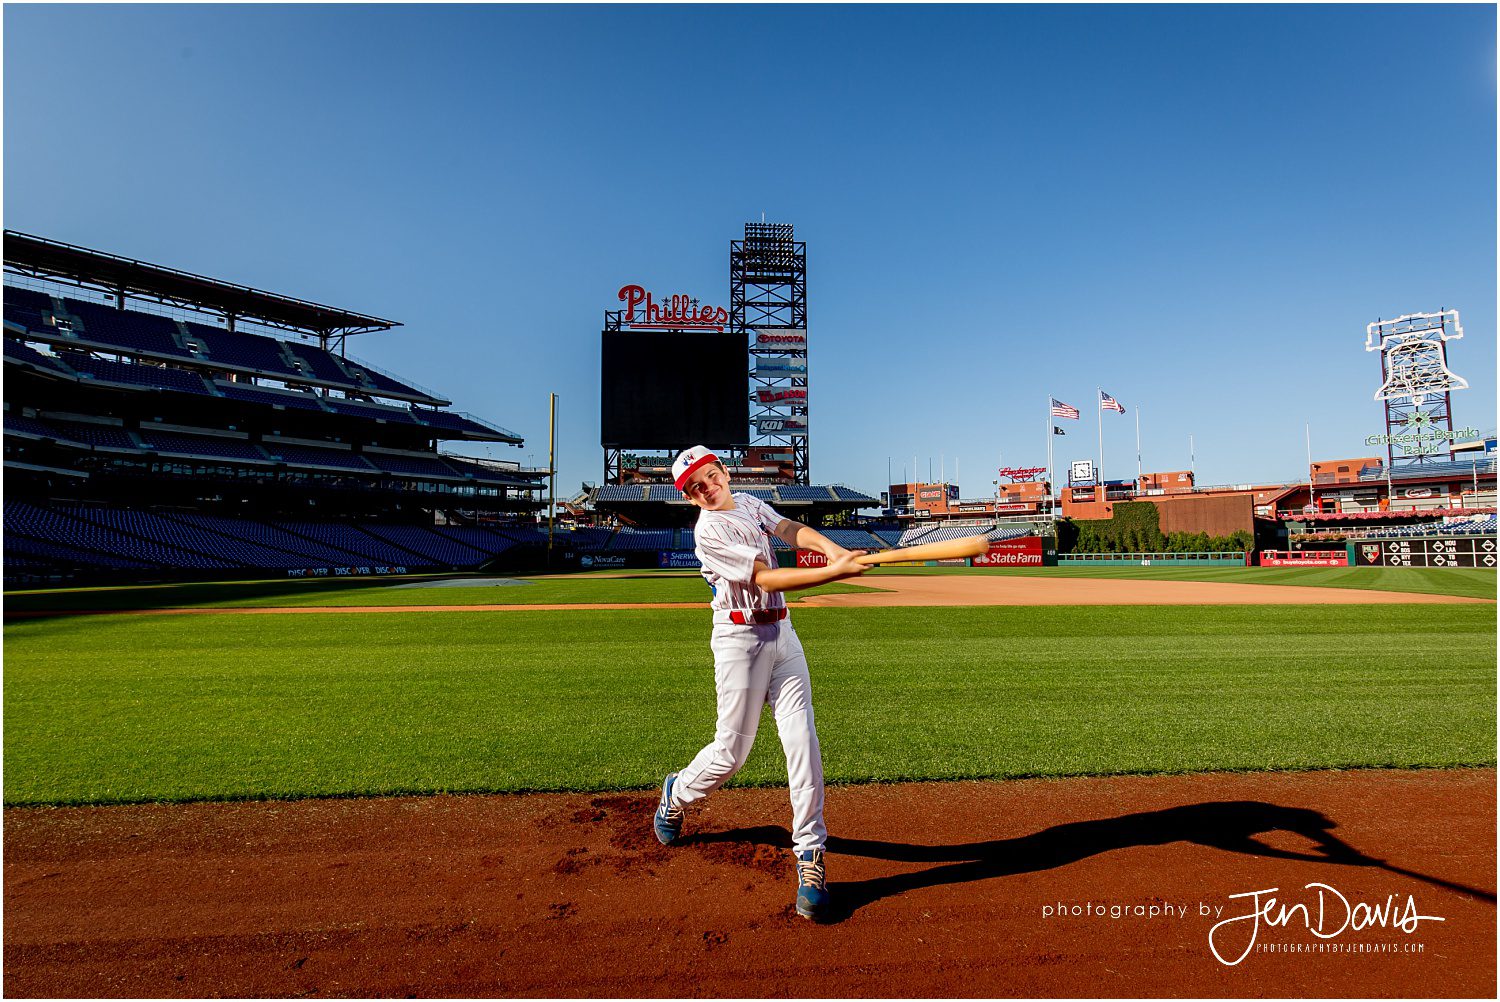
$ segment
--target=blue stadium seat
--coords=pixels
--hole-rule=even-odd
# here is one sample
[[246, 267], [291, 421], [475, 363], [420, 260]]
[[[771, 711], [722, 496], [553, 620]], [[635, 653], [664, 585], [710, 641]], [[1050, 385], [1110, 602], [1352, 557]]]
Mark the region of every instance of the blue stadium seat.
[[71, 332], [77, 340], [126, 349], [127, 353], [138, 352], [188, 359], [193, 355], [180, 340], [176, 322], [165, 316], [116, 309], [113, 305], [70, 299], [62, 300], [66, 315], [71, 318]]
[[113, 361], [92, 357], [76, 351], [67, 351], [62, 357], [67, 365], [86, 379], [123, 385], [206, 395], [214, 395], [200, 374], [178, 368], [169, 368], [155, 365]]

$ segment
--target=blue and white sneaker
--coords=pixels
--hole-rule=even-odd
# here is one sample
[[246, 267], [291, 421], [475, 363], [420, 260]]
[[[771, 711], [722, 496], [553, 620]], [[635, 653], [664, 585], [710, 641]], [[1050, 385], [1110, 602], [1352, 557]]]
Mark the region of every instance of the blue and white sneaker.
[[654, 817], [653, 825], [656, 836], [663, 845], [669, 845], [680, 836], [684, 824], [685, 810], [681, 807], [673, 807], [671, 800], [672, 791], [678, 774], [672, 773], [664, 778], [661, 799]]
[[825, 917], [829, 907], [829, 894], [827, 890], [823, 850], [809, 850], [795, 852], [798, 882], [796, 909], [799, 915], [815, 921]]

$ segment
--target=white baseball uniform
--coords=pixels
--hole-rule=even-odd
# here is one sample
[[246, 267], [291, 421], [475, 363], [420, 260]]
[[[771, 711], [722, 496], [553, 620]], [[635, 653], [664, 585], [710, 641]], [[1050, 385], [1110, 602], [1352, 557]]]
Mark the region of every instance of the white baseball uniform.
[[731, 613], [786, 609], [782, 593], [767, 593], [753, 582], [755, 560], [776, 568], [771, 532], [784, 520], [772, 507], [751, 495], [735, 492], [733, 510], [702, 510], [696, 526], [696, 553], [703, 566], [701, 572], [714, 591], [711, 648], [714, 655], [718, 716], [715, 737], [679, 774], [672, 792], [676, 806], [691, 805], [724, 784], [745, 764], [753, 743], [764, 703], [771, 706], [787, 761], [790, 795], [793, 811], [792, 847], [799, 851], [825, 848], [826, 832], [823, 820], [824, 786], [820, 750], [815, 728], [808, 663], [789, 616], [769, 623], [740, 625], [732, 622]]

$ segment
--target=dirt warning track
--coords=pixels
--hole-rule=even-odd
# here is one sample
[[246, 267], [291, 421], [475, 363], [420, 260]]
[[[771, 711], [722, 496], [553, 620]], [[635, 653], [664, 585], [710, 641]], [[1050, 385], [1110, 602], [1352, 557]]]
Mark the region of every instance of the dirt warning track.
[[[662, 848], [650, 832], [654, 793], [486, 796], [6, 810], [4, 963], [7, 996], [788, 996], [1445, 996], [1495, 995], [1495, 770], [1242, 774], [834, 787], [828, 793], [828, 864], [836, 921], [817, 927], [794, 916], [784, 789], [726, 790], [690, 814], [684, 844]], [[1272, 889], [1291, 918], [1256, 922], [1250, 893]]]
[[[965, 606], [1108, 605], [1267, 605], [1495, 603], [1490, 599], [1428, 594], [1322, 587], [1172, 581], [998, 576], [912, 576], [860, 578], [857, 585], [870, 591], [793, 598], [792, 607]], [[95, 615], [213, 615], [354, 614], [446, 612], [543, 612], [647, 609], [706, 609], [706, 603], [580, 603], [566, 604], [514, 603], [510, 604], [422, 604], [338, 606], [144, 608], [140, 609], [6, 611], [5, 619]]]

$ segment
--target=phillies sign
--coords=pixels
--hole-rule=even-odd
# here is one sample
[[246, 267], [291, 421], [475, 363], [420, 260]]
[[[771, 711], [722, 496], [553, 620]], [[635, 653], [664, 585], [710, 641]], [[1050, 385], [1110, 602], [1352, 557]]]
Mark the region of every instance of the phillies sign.
[[729, 319], [728, 311], [721, 307], [699, 306], [698, 301], [684, 294], [674, 294], [659, 303], [640, 285], [626, 285], [619, 290], [617, 299], [626, 304], [622, 324], [637, 329], [693, 329], [723, 331]]
[[757, 391], [756, 398], [760, 404], [770, 404], [788, 401], [806, 401], [808, 391], [804, 388], [786, 388], [784, 389], [761, 389]]

